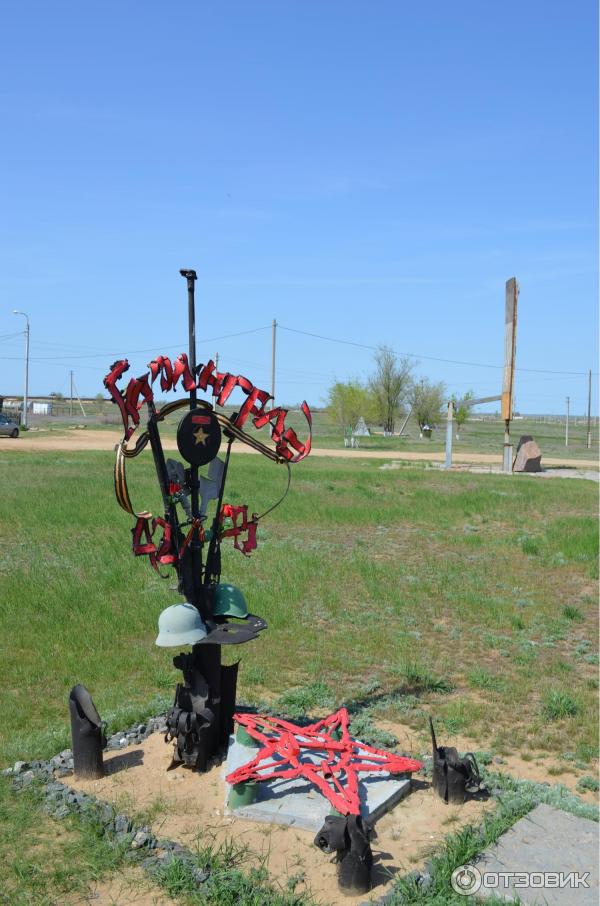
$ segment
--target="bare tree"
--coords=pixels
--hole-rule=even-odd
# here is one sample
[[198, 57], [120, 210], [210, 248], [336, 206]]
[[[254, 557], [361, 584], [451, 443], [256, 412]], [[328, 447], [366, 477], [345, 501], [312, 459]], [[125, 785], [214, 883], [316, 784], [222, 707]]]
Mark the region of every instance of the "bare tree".
[[436, 383], [424, 378], [413, 385], [411, 400], [413, 408], [413, 414], [418, 424], [421, 435], [425, 427], [434, 428], [440, 421], [442, 417], [442, 411], [446, 397], [446, 389], [443, 382]]
[[386, 431], [393, 433], [394, 429], [395, 419], [398, 414], [401, 404], [405, 401], [411, 390], [413, 365], [407, 357], [398, 358], [390, 347], [383, 345], [377, 348], [375, 356], [376, 369], [369, 381], [369, 387], [375, 402], [378, 416]]

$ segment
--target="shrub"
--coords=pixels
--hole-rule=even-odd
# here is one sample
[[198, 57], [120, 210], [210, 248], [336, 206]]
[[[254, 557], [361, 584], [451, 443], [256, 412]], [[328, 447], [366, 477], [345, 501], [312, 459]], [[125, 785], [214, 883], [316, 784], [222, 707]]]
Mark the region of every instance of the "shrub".
[[542, 714], [549, 720], [555, 721], [569, 717], [575, 717], [580, 711], [579, 705], [575, 699], [567, 692], [557, 689], [552, 689], [545, 694], [542, 704]]
[[589, 775], [584, 775], [577, 781], [576, 788], [579, 792], [590, 791], [596, 792], [600, 789], [600, 785], [598, 779]]

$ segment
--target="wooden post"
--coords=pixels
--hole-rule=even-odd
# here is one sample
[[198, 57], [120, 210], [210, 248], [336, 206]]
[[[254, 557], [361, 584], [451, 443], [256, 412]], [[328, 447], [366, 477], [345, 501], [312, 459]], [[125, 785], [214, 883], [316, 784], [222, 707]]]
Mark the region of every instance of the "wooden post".
[[515, 368], [517, 312], [519, 289], [517, 280], [514, 276], [506, 282], [505, 293], [505, 335], [504, 366], [502, 400], [502, 417], [505, 423], [503, 457], [503, 472], [512, 472], [513, 449], [510, 440], [510, 422], [512, 418], [512, 413], [514, 389], [514, 374]]

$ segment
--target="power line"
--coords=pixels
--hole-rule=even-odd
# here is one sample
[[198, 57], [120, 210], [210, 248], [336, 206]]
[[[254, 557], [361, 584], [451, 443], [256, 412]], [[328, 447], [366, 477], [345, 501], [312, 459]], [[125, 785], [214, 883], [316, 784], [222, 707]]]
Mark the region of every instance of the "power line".
[[[406, 352], [400, 352], [397, 354], [412, 358], [473, 367], [503, 369], [504, 366], [485, 363], [477, 363], [430, 356], [416, 353]], [[379, 347], [322, 335], [297, 329], [291, 328], [278, 324], [281, 329], [292, 332], [331, 342], [377, 351]], [[587, 376], [588, 372], [564, 371], [544, 369], [518, 368], [516, 370], [523, 372], [564, 375]]]
[[[50, 356], [39, 356], [31, 357], [31, 361], [51, 361], [69, 359], [109, 358], [123, 354], [119, 352], [106, 352], [103, 353]], [[254, 333], [271, 328], [269, 327], [261, 327], [215, 337], [198, 340], [198, 345], [205, 343], [242, 336]], [[176, 347], [177, 343], [169, 344], [161, 343], [149, 348], [144, 349], [130, 350], [125, 354], [129, 356], [149, 352], [155, 352], [157, 348], [168, 346], [172, 346]]]

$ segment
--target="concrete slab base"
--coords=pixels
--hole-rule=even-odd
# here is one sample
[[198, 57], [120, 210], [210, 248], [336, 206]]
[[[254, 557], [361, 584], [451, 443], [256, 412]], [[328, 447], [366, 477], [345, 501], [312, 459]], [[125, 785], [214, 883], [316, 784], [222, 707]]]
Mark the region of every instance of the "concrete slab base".
[[[521, 903], [533, 906], [597, 906], [599, 898], [598, 850], [599, 844], [599, 824], [590, 820], [581, 818], [541, 803], [498, 839], [495, 845], [483, 853], [474, 866], [480, 873], [481, 885], [476, 893], [477, 898], [487, 898], [494, 895], [511, 901], [518, 898]], [[584, 879], [584, 883], [578, 885], [571, 872]], [[504, 874], [496, 883], [489, 873]]]
[[[294, 826], [317, 833], [321, 827], [326, 816], [331, 814], [331, 804], [313, 785], [301, 779], [270, 781], [259, 784], [259, 799], [254, 803], [231, 811], [226, 804], [230, 786], [224, 782], [225, 790], [226, 813], [265, 823], [271, 823]], [[411, 783], [410, 777], [391, 776], [387, 771], [359, 774], [359, 793], [361, 804], [361, 815], [373, 822], [390, 810], [410, 791]], [[255, 757], [258, 749], [242, 745], [231, 735], [227, 759], [224, 765], [223, 778]], [[317, 761], [323, 753], [315, 752], [313, 760]], [[307, 760], [312, 754], [305, 752]]]

